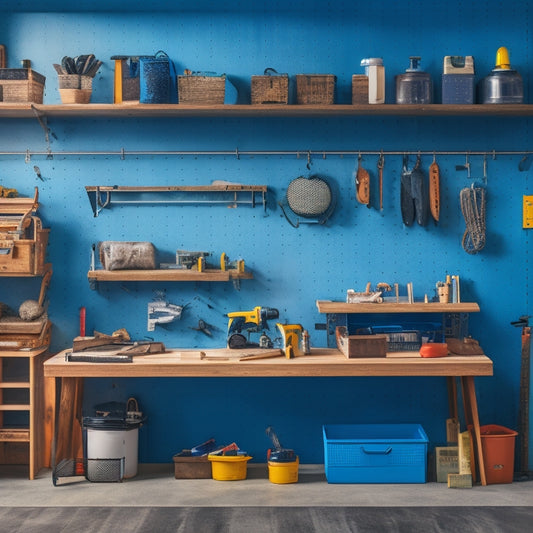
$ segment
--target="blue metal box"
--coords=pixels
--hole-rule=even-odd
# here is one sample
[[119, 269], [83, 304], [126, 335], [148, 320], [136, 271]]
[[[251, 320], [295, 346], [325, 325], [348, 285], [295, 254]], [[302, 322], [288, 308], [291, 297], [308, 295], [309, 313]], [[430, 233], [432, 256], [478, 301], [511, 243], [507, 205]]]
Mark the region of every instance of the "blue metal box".
[[354, 425], [323, 425], [325, 472], [328, 483], [426, 483], [428, 439], [422, 427], [417, 424], [358, 424]]
[[474, 104], [475, 86], [474, 79], [474, 75], [464, 74], [444, 74], [442, 77], [442, 104]]

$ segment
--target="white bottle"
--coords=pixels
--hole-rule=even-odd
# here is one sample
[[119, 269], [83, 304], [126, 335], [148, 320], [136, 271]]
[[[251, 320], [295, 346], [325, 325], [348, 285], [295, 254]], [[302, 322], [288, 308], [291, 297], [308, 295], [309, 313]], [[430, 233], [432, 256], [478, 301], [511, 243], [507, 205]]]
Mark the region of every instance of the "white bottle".
[[369, 79], [369, 104], [383, 104], [385, 101], [385, 70], [382, 58], [366, 58], [361, 61], [361, 66], [365, 66], [365, 73]]

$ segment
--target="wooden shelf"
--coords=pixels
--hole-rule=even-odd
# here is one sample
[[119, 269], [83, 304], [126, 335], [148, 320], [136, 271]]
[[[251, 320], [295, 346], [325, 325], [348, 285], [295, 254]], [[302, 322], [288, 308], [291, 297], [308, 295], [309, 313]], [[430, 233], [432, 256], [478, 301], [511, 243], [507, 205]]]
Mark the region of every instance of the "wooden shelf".
[[30, 429], [6, 428], [0, 428], [0, 442], [30, 442]]
[[159, 269], [157, 270], [92, 270], [88, 272], [88, 279], [95, 281], [179, 281], [183, 282], [187, 281], [198, 282], [216, 282], [245, 279], [253, 279], [253, 275], [250, 271], [241, 272], [234, 270], [228, 270], [224, 271], [215, 269], [210, 269], [200, 272], [194, 270], [172, 269]]
[[522, 117], [533, 116], [533, 104], [500, 104], [451, 105], [445, 104], [411, 105], [384, 104], [370, 105], [347, 105], [343, 104], [323, 105], [220, 105], [204, 106], [177, 104], [42, 104], [0, 104], [0, 118], [36, 118], [36, 116], [90, 118], [100, 117], [117, 118], [161, 117], [165, 118], [240, 117], [306, 117], [310, 118], [325, 117], [360, 116], [395, 116], [418, 117], [454, 116], [485, 117], [493, 116]]
[[369, 314], [376, 313], [380, 314], [397, 313], [471, 313], [480, 311], [478, 303], [449, 303], [445, 304], [436, 302], [426, 303], [392, 303], [388, 302], [380, 303], [348, 303], [336, 301], [322, 300], [317, 300], [316, 304], [319, 312], [331, 314], [337, 313], [350, 314], [356, 313], [361, 314]]
[[29, 404], [1, 404], [0, 407], [0, 411], [30, 411], [31, 407]]

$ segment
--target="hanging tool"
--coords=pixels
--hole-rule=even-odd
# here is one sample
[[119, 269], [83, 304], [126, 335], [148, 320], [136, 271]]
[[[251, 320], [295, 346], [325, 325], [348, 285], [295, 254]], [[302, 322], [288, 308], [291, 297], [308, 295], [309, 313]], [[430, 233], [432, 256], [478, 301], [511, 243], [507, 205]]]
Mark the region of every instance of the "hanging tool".
[[421, 168], [421, 156], [418, 154], [416, 163], [411, 174], [411, 194], [414, 200], [416, 217], [417, 223], [421, 226], [426, 226], [428, 218], [429, 212], [428, 189], [426, 180], [423, 172]]
[[467, 172], [467, 178], [471, 178], [469, 155], [465, 153], [465, 164], [463, 165], [456, 165], [456, 171], [461, 171], [466, 170]]
[[529, 407], [530, 365], [531, 333], [531, 328], [529, 325], [529, 320], [530, 316], [521, 316], [518, 321], [511, 322], [511, 325], [522, 328], [521, 341], [521, 363], [520, 386], [519, 421], [518, 434], [519, 432], [519, 464], [520, 468], [516, 470], [523, 476], [529, 477], [529, 456], [528, 452], [529, 444]]
[[[274, 308], [256, 306], [252, 311], [241, 311], [228, 313], [229, 320], [228, 325], [228, 337], [227, 342], [228, 348], [234, 349], [250, 347], [273, 348], [273, 343], [265, 332], [269, 328], [267, 320], [272, 319], [279, 318], [279, 311]], [[250, 333], [256, 333], [261, 332], [259, 343], [250, 343]], [[247, 337], [242, 333], [247, 332]]]
[[466, 228], [462, 240], [462, 245], [465, 251], [470, 254], [476, 254], [484, 248], [486, 239], [486, 224], [485, 220], [486, 204], [486, 189], [483, 187], [475, 187], [473, 183], [472, 186], [465, 188], [460, 191], [460, 203], [463, 216], [465, 220]]
[[385, 159], [384, 158], [383, 152], [381, 151], [378, 161], [377, 166], [378, 170], [379, 190], [379, 208], [381, 212], [383, 209], [383, 171]]
[[411, 172], [408, 168], [408, 159], [409, 157], [406, 153], [403, 157], [403, 165], [401, 177], [401, 189], [400, 194], [402, 222], [408, 227], [412, 226], [415, 216], [415, 205], [411, 193]]
[[156, 324], [166, 324], [181, 319], [182, 312], [184, 307], [167, 302], [162, 292], [158, 292], [156, 298], [152, 301], [148, 303], [148, 314], [147, 331], [154, 331]]
[[436, 225], [439, 220], [440, 208], [440, 170], [438, 164], [437, 165], [435, 154], [433, 160], [429, 168], [429, 197], [430, 209], [431, 213]]
[[198, 322], [197, 327], [192, 327], [190, 326], [191, 329], [198, 331], [200, 331], [206, 335], [210, 337], [213, 335], [212, 330], [213, 329], [218, 329], [209, 324], [202, 319], [199, 319]]
[[359, 203], [366, 205], [370, 208], [370, 178], [368, 172], [362, 167], [361, 163], [362, 157], [359, 153], [358, 160], [358, 164], [356, 172], [355, 180], [356, 190], [356, 198]]

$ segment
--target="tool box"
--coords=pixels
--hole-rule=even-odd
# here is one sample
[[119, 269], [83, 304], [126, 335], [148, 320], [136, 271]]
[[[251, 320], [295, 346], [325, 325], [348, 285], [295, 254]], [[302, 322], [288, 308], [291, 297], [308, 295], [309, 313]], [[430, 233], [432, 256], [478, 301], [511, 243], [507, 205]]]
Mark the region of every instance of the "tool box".
[[347, 358], [386, 357], [387, 349], [387, 336], [383, 334], [365, 335], [348, 335], [346, 326], [338, 326], [336, 329], [336, 339], [338, 348]]
[[186, 455], [181, 452], [173, 456], [175, 479], [212, 479], [212, 467], [207, 455], [197, 456]]
[[353, 424], [351, 425], [323, 425], [325, 472], [328, 483], [426, 483], [428, 438], [420, 424]]
[[0, 198], [0, 275], [27, 276], [41, 275], [45, 269], [45, 262], [46, 248], [48, 243], [49, 229], [43, 229], [41, 220], [34, 214], [38, 207], [38, 192], [36, 187], [34, 198]]

